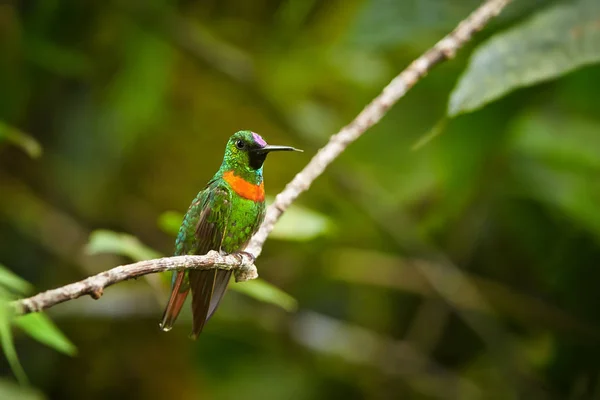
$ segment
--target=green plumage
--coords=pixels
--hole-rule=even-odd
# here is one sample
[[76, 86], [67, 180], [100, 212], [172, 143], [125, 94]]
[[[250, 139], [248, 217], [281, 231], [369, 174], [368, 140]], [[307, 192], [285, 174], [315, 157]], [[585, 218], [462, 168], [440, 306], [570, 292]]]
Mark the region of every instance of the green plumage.
[[[264, 195], [260, 197], [263, 182], [262, 167], [267, 154], [271, 151], [289, 151], [297, 149], [284, 146], [269, 146], [258, 134], [248, 131], [241, 131], [234, 134], [228, 141], [223, 161], [220, 168], [207, 185], [194, 199], [183, 220], [176, 242], [175, 255], [202, 255], [213, 249], [225, 253], [234, 253], [243, 250], [264, 219], [265, 212]], [[190, 289], [192, 289], [193, 337], [197, 337], [206, 322], [215, 311], [228, 285], [232, 271], [213, 269], [205, 270], [182, 271], [174, 274], [172, 292], [164, 314], [161, 326], [163, 330], [170, 330], [178, 315]]]

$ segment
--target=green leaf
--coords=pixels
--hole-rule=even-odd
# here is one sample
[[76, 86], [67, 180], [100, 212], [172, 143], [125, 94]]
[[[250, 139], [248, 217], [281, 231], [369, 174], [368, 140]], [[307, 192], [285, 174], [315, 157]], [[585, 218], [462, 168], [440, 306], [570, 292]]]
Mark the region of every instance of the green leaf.
[[273, 285], [261, 279], [256, 279], [241, 283], [229, 286], [236, 291], [247, 295], [257, 300], [279, 306], [289, 312], [294, 312], [297, 308], [297, 300], [285, 292]]
[[0, 338], [3, 350], [15, 374], [20, 382], [26, 382], [27, 380], [24, 372], [18, 360], [14, 347], [11, 326], [12, 321], [31, 337], [57, 350], [70, 355], [75, 354], [76, 350], [75, 346], [71, 343], [45, 314], [41, 313], [35, 313], [20, 317], [13, 320], [12, 308], [6, 309], [11, 306], [7, 303], [12, 299], [12, 293], [16, 293], [22, 295], [32, 291], [32, 287], [29, 283], [13, 273], [4, 266], [0, 264], [0, 295], [4, 298], [0, 300]]
[[544, 165], [557, 167], [566, 170], [571, 170], [575, 172], [582, 169], [588, 169], [592, 171], [600, 171], [600, 133], [600, 124], [594, 120], [572, 115], [537, 112], [528, 112], [517, 119], [512, 128], [513, 135], [511, 144], [515, 151], [522, 155], [532, 158]]
[[166, 211], [159, 216], [158, 221], [158, 225], [160, 229], [164, 232], [173, 236], [175, 236], [178, 234], [179, 228], [183, 220], [183, 214], [175, 211]]
[[[414, 47], [416, 39], [419, 44], [419, 39], [428, 35], [436, 37], [453, 28], [470, 13], [481, 4], [481, 0], [368, 0], [363, 2], [356, 19], [349, 30], [349, 40], [354, 45], [362, 46], [371, 50], [391, 48], [406, 44]], [[512, 20], [522, 16], [553, 0], [521, 0], [504, 10], [498, 19], [502, 21]]]
[[72, 49], [64, 47], [52, 42], [42, 35], [38, 36], [30, 35], [26, 39], [27, 46], [25, 46], [26, 56], [31, 62], [36, 64], [41, 67], [46, 69], [52, 73], [68, 77], [80, 77], [88, 75], [92, 70], [92, 65], [89, 59], [83, 54]]
[[446, 29], [455, 25], [480, 3], [478, 0], [464, 0], [460, 2], [445, 0], [369, 0], [363, 3], [363, 7], [359, 12], [350, 33], [350, 39], [352, 44], [373, 48], [387, 48], [408, 42], [416, 36], [435, 29]]
[[33, 291], [32, 285], [28, 282], [24, 280], [4, 266], [0, 263], [0, 286], [4, 286], [8, 290], [14, 293], [23, 295], [29, 293]]
[[600, 18], [600, 0], [576, 0], [571, 2], [565, 2], [538, 13], [528, 20], [505, 32], [494, 36], [475, 51], [466, 70], [450, 96], [447, 113], [450, 117], [475, 110], [517, 89], [559, 77], [577, 68], [600, 61], [600, 30], [597, 23]]
[[2, 378], [0, 381], [0, 399], [8, 399], [31, 400], [41, 400], [45, 399], [44, 395], [37, 390], [30, 387], [23, 386], [18, 384], [13, 381], [8, 379]]
[[592, 179], [596, 174], [583, 175], [578, 173], [532, 163], [520, 169], [524, 190], [534, 199], [554, 207], [570, 218], [575, 224], [585, 228], [596, 235], [600, 240], [600, 212], [598, 208], [600, 201], [600, 183]]
[[[137, 238], [131, 235], [107, 230], [96, 230], [90, 234], [90, 237], [85, 249], [88, 254], [109, 253], [127, 257], [134, 261], [140, 261], [154, 259], [164, 257], [161, 253], [145, 245]], [[158, 274], [152, 274], [142, 277], [153, 289], [162, 294], [165, 287], [168, 287], [171, 280], [171, 274], [167, 272], [163, 272]]]
[[[15, 376], [20, 383], [25, 385], [28, 384], [28, 379], [21, 365], [15, 348], [11, 327], [11, 321], [13, 317], [12, 309], [5, 297], [4, 299], [0, 300], [0, 344], [10, 366]], [[1, 293], [2, 297], [6, 296], [6, 293]]]
[[119, 233], [107, 230], [97, 230], [91, 233], [89, 241], [86, 247], [87, 254], [112, 253], [128, 257], [136, 261], [158, 258], [163, 257], [160, 253], [143, 244], [135, 237], [131, 235], [123, 233]]
[[600, 238], [600, 183], [596, 178], [600, 169], [600, 163], [597, 156], [600, 151], [600, 125], [597, 121], [585, 119], [577, 116], [559, 115], [545, 115], [539, 112], [523, 115], [514, 126], [511, 144], [515, 156], [511, 163], [521, 184], [520, 186], [523, 194], [558, 210], [577, 224], [591, 232]]
[[31, 337], [40, 342], [56, 350], [68, 355], [75, 355], [77, 351], [75, 346], [56, 326], [44, 313], [34, 313], [19, 317], [15, 320], [15, 324]]
[[39, 143], [34, 139], [30, 136], [19, 130], [0, 121], [0, 141], [5, 140], [19, 147], [27, 153], [30, 157], [35, 158], [39, 157], [42, 153], [42, 149]]
[[328, 233], [332, 231], [332, 223], [327, 217], [319, 213], [297, 205], [292, 205], [285, 211], [269, 236], [269, 238], [274, 239], [293, 241], [307, 241]]

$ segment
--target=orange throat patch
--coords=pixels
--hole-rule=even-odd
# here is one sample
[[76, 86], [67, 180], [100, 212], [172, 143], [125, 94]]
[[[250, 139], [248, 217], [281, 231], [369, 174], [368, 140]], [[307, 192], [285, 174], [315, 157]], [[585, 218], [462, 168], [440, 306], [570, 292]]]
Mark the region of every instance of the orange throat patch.
[[237, 194], [243, 198], [254, 201], [264, 201], [265, 194], [264, 189], [264, 183], [262, 182], [257, 185], [251, 183], [240, 177], [235, 175], [233, 171], [228, 171], [223, 174], [223, 178]]

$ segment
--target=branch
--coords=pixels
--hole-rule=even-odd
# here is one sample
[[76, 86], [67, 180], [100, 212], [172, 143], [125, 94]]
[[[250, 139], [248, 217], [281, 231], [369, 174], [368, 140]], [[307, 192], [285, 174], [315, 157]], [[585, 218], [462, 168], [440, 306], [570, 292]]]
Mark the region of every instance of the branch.
[[210, 251], [206, 255], [198, 256], [177, 256], [141, 261], [136, 263], [119, 266], [77, 282], [55, 289], [40, 293], [32, 297], [15, 301], [12, 304], [17, 315], [21, 315], [40, 311], [60, 303], [88, 295], [95, 299], [99, 299], [102, 295], [105, 288], [119, 282], [158, 272], [173, 271], [184, 269], [198, 269], [202, 270], [213, 269], [234, 270], [235, 278], [237, 282], [245, 281], [257, 278], [258, 274], [254, 265], [254, 258], [251, 254], [243, 252], [227, 255], [221, 255], [216, 251]]
[[259, 230], [254, 236], [244, 252], [223, 256], [214, 250], [203, 256], [176, 256], [144, 261], [120, 266], [66, 286], [40, 293], [32, 297], [14, 301], [12, 305], [18, 315], [37, 312], [63, 302], [87, 295], [97, 299], [103, 294], [103, 289], [116, 283], [152, 273], [185, 269], [211, 269], [215, 268], [233, 270], [238, 282], [255, 279], [258, 275], [253, 262], [261, 253], [263, 245], [278, 219], [298, 196], [309, 188], [312, 183], [350, 144], [356, 140], [368, 129], [380, 121], [392, 105], [405, 95], [424, 75], [436, 65], [453, 57], [460, 48], [472, 38], [473, 34], [480, 30], [505, 7], [509, 4], [512, 0], [487, 0], [449, 34], [412, 63], [383, 89], [382, 93], [369, 103], [353, 121], [336, 134], [331, 137], [329, 141], [276, 197], [274, 203], [268, 208], [265, 219]]

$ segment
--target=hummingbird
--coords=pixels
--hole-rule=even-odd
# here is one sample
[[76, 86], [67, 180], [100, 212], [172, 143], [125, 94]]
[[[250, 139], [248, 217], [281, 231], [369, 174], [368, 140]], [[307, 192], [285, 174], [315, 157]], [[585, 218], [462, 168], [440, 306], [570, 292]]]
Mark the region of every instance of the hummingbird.
[[[218, 251], [222, 254], [229, 254], [242, 251], [261, 224], [265, 215], [265, 195], [263, 179], [263, 164], [269, 152], [282, 151], [303, 151], [289, 146], [268, 145], [260, 135], [248, 130], [237, 131], [230, 137], [226, 145], [224, 158], [219, 169], [206, 186], [192, 201], [180, 227], [175, 245], [175, 255], [203, 255], [212, 250]], [[160, 326], [163, 331], [170, 331], [181, 310], [190, 289], [192, 293], [192, 303], [193, 325], [191, 337], [195, 339], [201, 332], [206, 323], [216, 310], [225, 292], [232, 273], [230, 270], [211, 269], [179, 271], [173, 273], [171, 293]]]

